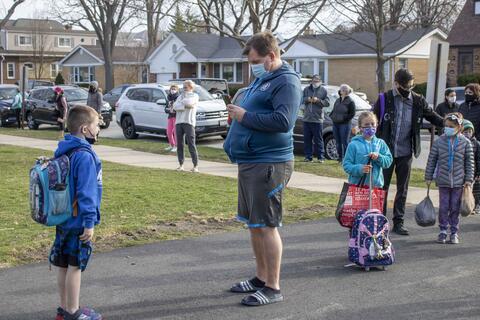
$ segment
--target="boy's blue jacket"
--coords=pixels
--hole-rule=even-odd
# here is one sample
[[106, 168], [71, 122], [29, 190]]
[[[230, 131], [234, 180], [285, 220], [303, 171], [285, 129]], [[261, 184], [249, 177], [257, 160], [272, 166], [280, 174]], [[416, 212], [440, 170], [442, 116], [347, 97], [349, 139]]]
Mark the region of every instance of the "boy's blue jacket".
[[241, 122], [233, 121], [224, 144], [224, 149], [232, 162], [239, 163], [275, 163], [293, 160], [293, 130], [303, 95], [299, 76], [289, 64], [283, 63], [282, 67], [275, 71], [255, 80], [248, 88], [240, 105], [247, 111]]
[[[343, 161], [343, 167], [345, 172], [349, 175], [348, 182], [352, 184], [358, 184], [364, 174], [363, 171], [363, 166], [367, 164], [369, 159], [370, 158], [366, 156], [370, 153], [378, 153], [379, 155], [378, 159], [372, 161], [371, 163], [373, 167], [373, 183], [375, 187], [382, 188], [384, 184], [383, 171], [382, 169], [389, 168], [393, 161], [391, 153], [385, 141], [374, 136], [369, 143], [362, 135], [358, 135], [353, 137], [347, 148], [346, 154]], [[368, 185], [370, 177], [368, 173], [365, 181], [365, 185]]]
[[55, 158], [65, 154], [75, 149], [81, 147], [88, 150], [80, 150], [75, 152], [70, 159], [70, 178], [69, 183], [72, 202], [77, 199], [77, 217], [71, 218], [61, 225], [62, 229], [92, 228], [100, 222], [100, 206], [102, 194], [102, 169], [101, 162], [89, 143], [85, 140], [71, 135], [66, 135], [64, 140], [59, 142], [57, 150], [55, 152]]

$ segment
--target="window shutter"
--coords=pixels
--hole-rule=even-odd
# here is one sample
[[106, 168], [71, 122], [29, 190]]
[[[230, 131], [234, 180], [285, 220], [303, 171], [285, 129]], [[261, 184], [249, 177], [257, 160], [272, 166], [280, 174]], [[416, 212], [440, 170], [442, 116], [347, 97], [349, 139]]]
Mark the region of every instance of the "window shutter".
[[19, 44], [19, 37], [20, 36], [16, 35], [14, 37], [15, 46], [18, 46]]
[[54, 39], [54, 47], [59, 47], [59, 39], [60, 38], [56, 37]]

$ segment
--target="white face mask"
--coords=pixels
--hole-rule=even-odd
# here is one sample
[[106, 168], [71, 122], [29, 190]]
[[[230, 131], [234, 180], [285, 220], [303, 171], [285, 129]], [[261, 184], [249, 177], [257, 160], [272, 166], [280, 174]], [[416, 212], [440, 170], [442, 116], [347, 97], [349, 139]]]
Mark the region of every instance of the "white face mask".
[[455, 103], [456, 101], [456, 96], [452, 96], [454, 97], [449, 97], [448, 100], [450, 103]]
[[172, 94], [176, 94], [177, 92], [177, 90], [170, 90], [171, 95]]
[[312, 86], [315, 88], [319, 88], [321, 84], [319, 83], [312, 83]]

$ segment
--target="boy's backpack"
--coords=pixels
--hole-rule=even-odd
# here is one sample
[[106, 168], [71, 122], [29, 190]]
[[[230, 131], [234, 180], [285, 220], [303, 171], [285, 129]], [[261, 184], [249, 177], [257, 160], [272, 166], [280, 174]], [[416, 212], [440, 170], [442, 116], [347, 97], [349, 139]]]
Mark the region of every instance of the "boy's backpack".
[[393, 246], [389, 238], [389, 223], [387, 218], [378, 210], [363, 210], [358, 212], [352, 229], [350, 234], [349, 249], [349, 260], [354, 263], [366, 269], [368, 271], [370, 267], [382, 266], [385, 267], [394, 263], [395, 257]]
[[48, 226], [54, 226], [59, 225], [65, 222], [71, 217], [77, 215], [76, 208], [76, 201], [71, 199], [69, 182], [70, 170], [70, 160], [73, 154], [78, 151], [83, 150], [90, 152], [88, 149], [80, 147], [62, 156], [54, 158], [41, 157], [37, 159], [36, 163], [30, 171], [30, 178], [29, 199], [32, 219], [41, 224]]

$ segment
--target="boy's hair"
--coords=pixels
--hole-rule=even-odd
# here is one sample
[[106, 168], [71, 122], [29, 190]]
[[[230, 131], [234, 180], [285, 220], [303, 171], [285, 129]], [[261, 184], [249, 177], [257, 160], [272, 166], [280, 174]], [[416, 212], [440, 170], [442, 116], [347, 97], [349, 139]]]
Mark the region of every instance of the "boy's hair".
[[396, 82], [400, 85], [403, 86], [407, 86], [409, 81], [413, 80], [414, 78], [414, 76], [412, 72], [407, 69], [402, 69], [404, 68], [400, 69], [395, 73], [394, 80]]
[[253, 48], [257, 52], [259, 56], [264, 57], [268, 55], [269, 53], [273, 51], [277, 57], [280, 57], [281, 51], [276, 38], [270, 31], [260, 32], [252, 36], [247, 42], [243, 51], [243, 55], [248, 55]]
[[373, 112], [367, 111], [365, 111], [360, 114], [358, 118], [358, 126], [361, 127], [363, 121], [367, 119], [372, 119], [374, 120], [376, 124], [378, 124], [378, 120], [376, 116]]
[[67, 124], [69, 131], [75, 134], [79, 133], [81, 126], [87, 126], [94, 122], [95, 120], [99, 118], [98, 112], [89, 106], [77, 105], [72, 108], [68, 111]]
[[463, 123], [463, 116], [461, 113], [457, 112], [453, 112], [446, 115], [444, 119], [444, 122], [448, 121], [452, 122], [456, 122], [458, 125], [458, 126], [462, 127]]

